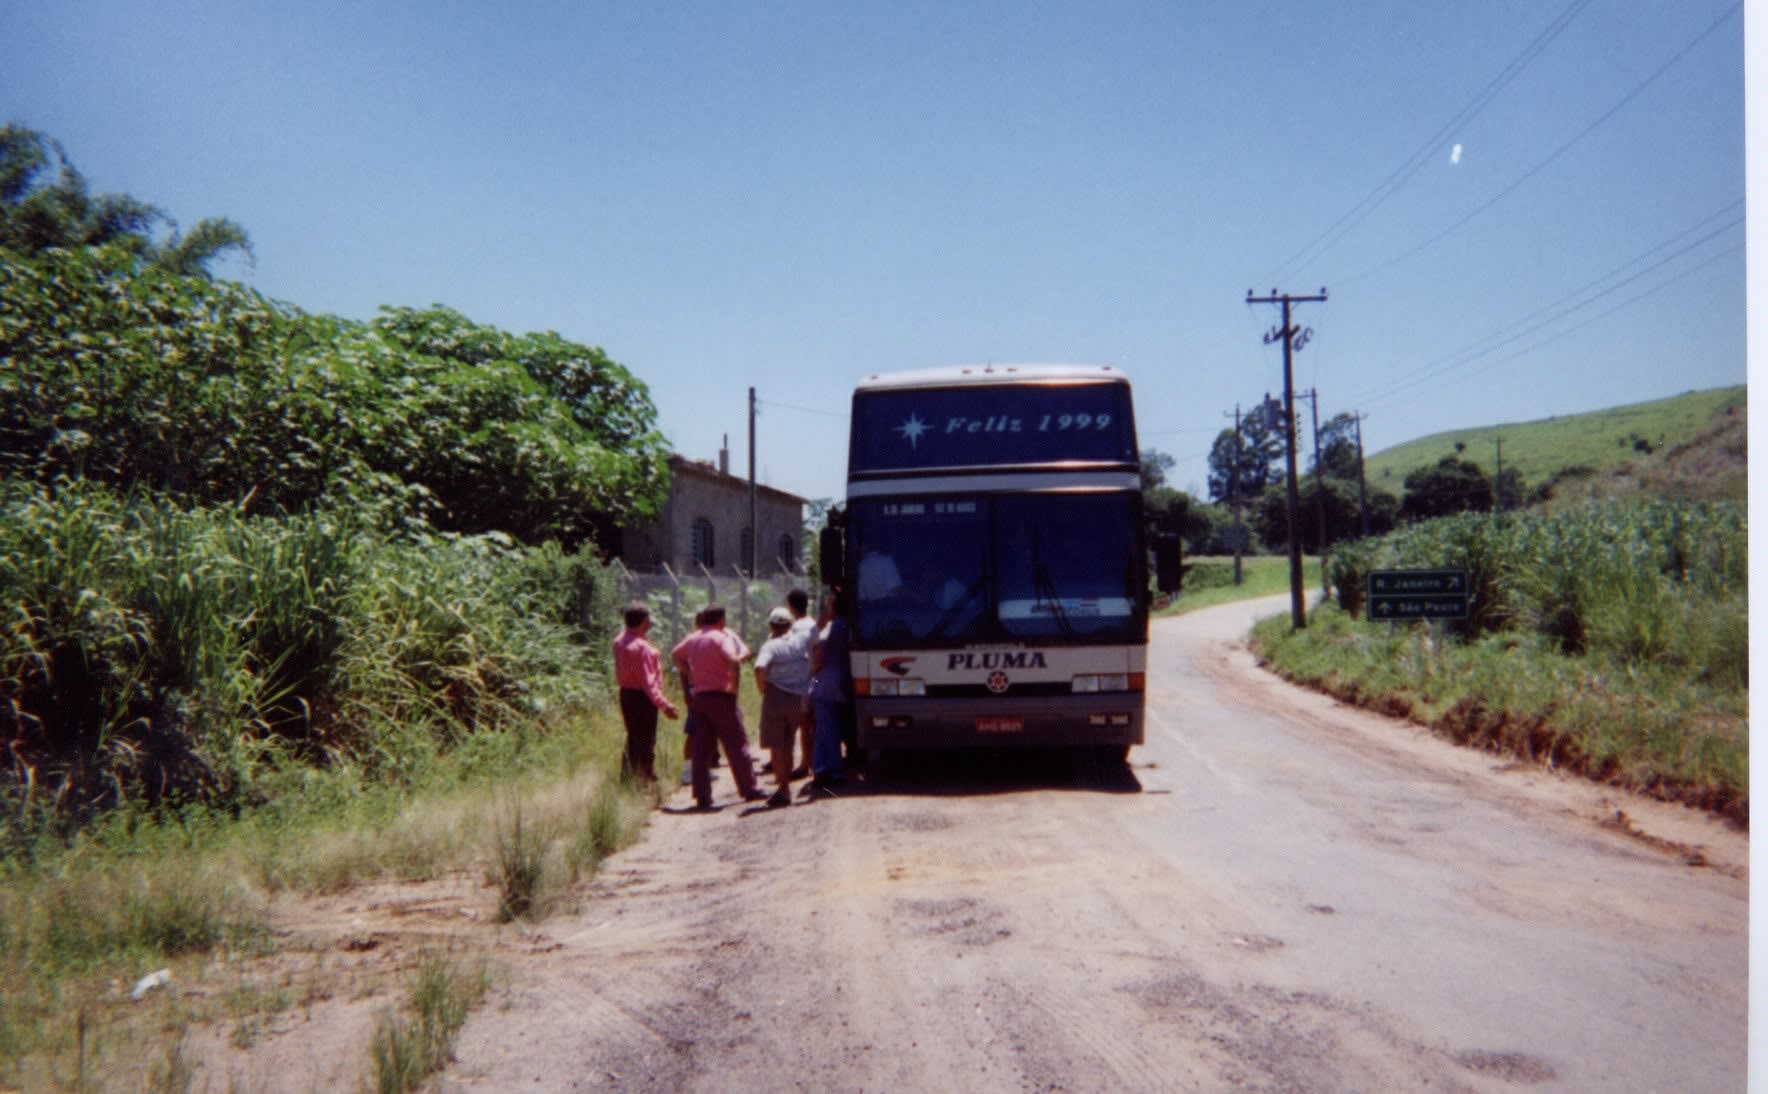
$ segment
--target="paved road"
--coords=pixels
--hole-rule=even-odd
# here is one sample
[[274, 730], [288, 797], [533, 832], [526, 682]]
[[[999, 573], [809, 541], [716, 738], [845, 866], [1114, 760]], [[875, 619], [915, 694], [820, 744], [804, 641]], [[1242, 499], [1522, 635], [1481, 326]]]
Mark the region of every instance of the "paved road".
[[656, 818], [644, 843], [609, 862], [577, 915], [555, 918], [508, 950], [509, 989], [469, 1020], [444, 1086], [462, 1090], [1413, 1090], [1737, 1091], [1745, 1086], [1747, 839], [1703, 818], [1471, 752], [1272, 681], [1231, 645], [1258, 610], [1282, 611], [1281, 599], [1156, 622], [1150, 653], [1149, 739], [1126, 768], [1097, 768], [1046, 755], [900, 764], [840, 799], [769, 812], [731, 805], [712, 817], [681, 812], [682, 795]]

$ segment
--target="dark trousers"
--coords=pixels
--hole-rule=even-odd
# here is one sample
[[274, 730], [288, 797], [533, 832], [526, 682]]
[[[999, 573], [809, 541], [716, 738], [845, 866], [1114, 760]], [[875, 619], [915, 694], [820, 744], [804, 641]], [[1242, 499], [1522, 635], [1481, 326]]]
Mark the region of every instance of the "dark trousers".
[[620, 707], [626, 731], [626, 739], [622, 765], [624, 774], [648, 781], [655, 781], [654, 759], [658, 720], [658, 710], [644, 689], [620, 689]]
[[711, 766], [718, 747], [722, 746], [739, 793], [747, 797], [757, 786], [751, 754], [748, 749], [747, 735], [735, 694], [728, 692], [707, 691], [694, 693], [690, 701], [692, 713], [697, 723], [691, 737], [693, 749], [691, 764], [692, 789], [696, 802], [706, 805], [711, 803]]

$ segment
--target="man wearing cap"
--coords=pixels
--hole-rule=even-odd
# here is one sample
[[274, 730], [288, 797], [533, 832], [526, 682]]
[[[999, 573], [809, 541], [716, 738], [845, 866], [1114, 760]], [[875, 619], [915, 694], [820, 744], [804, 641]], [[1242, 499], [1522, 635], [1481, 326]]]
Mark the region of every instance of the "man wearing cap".
[[810, 647], [803, 632], [794, 628], [795, 618], [787, 608], [775, 607], [769, 615], [770, 638], [762, 644], [755, 663], [755, 677], [761, 698], [760, 733], [762, 746], [770, 752], [777, 790], [767, 803], [771, 807], [790, 805], [790, 782], [793, 772], [793, 742], [798, 733], [806, 705], [810, 676]]
[[793, 588], [786, 595], [786, 605], [794, 619], [789, 636], [802, 642], [807, 653], [804, 710], [800, 720], [799, 738], [801, 762], [792, 770], [792, 779], [809, 777], [813, 747], [814, 715], [809, 696], [810, 677], [814, 674], [810, 659], [818, 640], [819, 621], [808, 614], [810, 595], [801, 588]]

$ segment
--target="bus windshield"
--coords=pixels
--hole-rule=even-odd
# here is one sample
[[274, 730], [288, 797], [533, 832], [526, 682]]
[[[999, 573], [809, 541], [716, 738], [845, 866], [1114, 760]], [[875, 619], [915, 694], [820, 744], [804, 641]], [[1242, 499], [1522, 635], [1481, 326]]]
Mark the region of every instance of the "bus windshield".
[[857, 555], [855, 624], [858, 641], [869, 645], [963, 645], [968, 643], [1035, 640], [1120, 643], [1143, 641], [1146, 625], [1136, 494], [1121, 492], [1059, 492], [904, 499], [855, 499], [849, 510], [849, 536]]

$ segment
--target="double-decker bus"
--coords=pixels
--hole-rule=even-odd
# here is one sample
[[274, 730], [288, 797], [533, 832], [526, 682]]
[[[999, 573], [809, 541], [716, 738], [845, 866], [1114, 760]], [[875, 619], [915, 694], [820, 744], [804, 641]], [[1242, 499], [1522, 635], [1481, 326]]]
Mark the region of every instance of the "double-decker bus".
[[850, 613], [859, 743], [874, 760], [886, 749], [1022, 744], [1086, 746], [1120, 758], [1142, 741], [1149, 602], [1148, 561], [1130, 383], [1123, 374], [1107, 366], [990, 365], [925, 370], [866, 378], [854, 392], [846, 502], [839, 526], [824, 536], [824, 574], [841, 574]]

